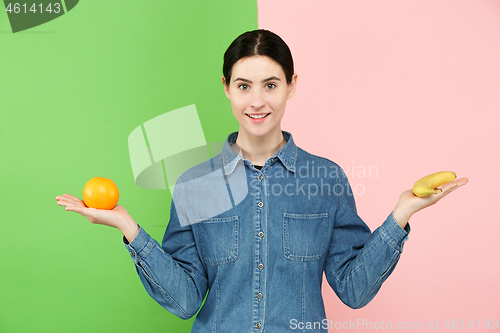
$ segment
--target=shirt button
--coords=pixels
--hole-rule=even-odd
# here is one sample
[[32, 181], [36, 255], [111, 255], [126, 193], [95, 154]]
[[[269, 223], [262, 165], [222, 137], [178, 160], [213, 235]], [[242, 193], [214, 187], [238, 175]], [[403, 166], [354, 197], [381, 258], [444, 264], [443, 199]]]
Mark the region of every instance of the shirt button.
[[262, 299], [263, 295], [262, 293], [258, 293], [257, 296], [258, 299]]
[[258, 267], [261, 271], [264, 267], [264, 266], [261, 262], [258, 266]]
[[264, 179], [263, 178], [263, 175], [259, 175], [258, 178], [260, 180]]
[[134, 258], [135, 256], [135, 252], [131, 252], [131, 254]]
[[261, 324], [260, 323], [256, 323], [255, 327], [258, 329], [262, 328], [261, 327]]
[[261, 209], [262, 208], [264, 204], [262, 203], [264, 202], [259, 202], [258, 205]]
[[265, 237], [264, 236], [264, 234], [262, 231], [258, 233], [258, 236], [261, 238]]

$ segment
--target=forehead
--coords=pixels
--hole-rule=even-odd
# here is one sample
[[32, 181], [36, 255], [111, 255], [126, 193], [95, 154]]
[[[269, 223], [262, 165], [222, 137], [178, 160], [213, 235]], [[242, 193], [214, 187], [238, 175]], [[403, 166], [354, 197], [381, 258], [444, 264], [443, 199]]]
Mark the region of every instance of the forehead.
[[284, 78], [285, 74], [281, 66], [275, 61], [269, 57], [257, 55], [255, 56], [245, 57], [239, 60], [233, 65], [232, 72], [231, 76], [235, 79], [240, 76], [250, 77], [255, 77], [266, 76], [264, 77], [274, 76]]

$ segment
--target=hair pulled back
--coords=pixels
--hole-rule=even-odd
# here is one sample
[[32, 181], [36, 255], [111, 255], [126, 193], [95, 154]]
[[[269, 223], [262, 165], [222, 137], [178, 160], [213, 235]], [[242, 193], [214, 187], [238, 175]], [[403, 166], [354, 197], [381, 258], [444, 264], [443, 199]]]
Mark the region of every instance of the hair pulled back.
[[224, 55], [223, 70], [223, 74], [226, 80], [226, 85], [229, 85], [234, 64], [241, 59], [246, 57], [259, 55], [268, 57], [272, 59], [281, 66], [285, 74], [287, 83], [290, 84], [294, 73], [294, 66], [291, 52], [288, 46], [279, 36], [272, 32], [264, 29], [260, 29], [246, 32], [237, 37], [229, 46]]

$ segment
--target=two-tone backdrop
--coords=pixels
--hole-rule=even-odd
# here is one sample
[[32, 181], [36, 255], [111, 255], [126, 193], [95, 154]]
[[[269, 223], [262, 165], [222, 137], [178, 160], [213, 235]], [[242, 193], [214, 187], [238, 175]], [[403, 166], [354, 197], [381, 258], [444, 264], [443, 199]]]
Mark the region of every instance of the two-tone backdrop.
[[500, 82], [500, 3], [494, 0], [473, 1], [325, 0], [301, 1], [74, 1], [60, 1], [64, 14], [37, 26], [13, 33], [15, 18], [6, 11], [0, 12], [0, 250], [3, 258], [0, 273], [0, 332], [127, 332], [142, 331], [189, 332], [192, 320], [183, 321], [165, 311], [145, 293], [118, 230], [90, 224], [87, 220], [56, 205], [55, 196], [68, 192], [80, 197], [84, 183], [93, 176], [113, 178], [121, 192], [120, 202], [151, 235], [160, 241], [169, 219], [170, 191], [148, 189], [137, 186], [129, 156], [128, 136], [150, 119], [194, 103], [206, 142], [221, 142], [238, 127], [222, 88], [222, 54], [238, 34], [259, 27], [278, 32], [292, 49], [298, 75], [298, 91], [288, 105], [282, 128], [292, 133], [297, 144], [309, 152], [329, 158], [343, 167], [353, 187], [359, 214], [373, 230], [387, 218], [402, 191], [409, 189], [418, 178], [436, 171], [451, 170], [471, 181], [436, 205], [414, 215], [410, 221], [412, 231], [397, 268], [371, 303], [357, 311], [343, 305], [324, 281], [324, 297], [332, 332], [355, 328], [362, 333], [380, 329], [434, 331], [500, 330], [499, 289], [498, 195]]

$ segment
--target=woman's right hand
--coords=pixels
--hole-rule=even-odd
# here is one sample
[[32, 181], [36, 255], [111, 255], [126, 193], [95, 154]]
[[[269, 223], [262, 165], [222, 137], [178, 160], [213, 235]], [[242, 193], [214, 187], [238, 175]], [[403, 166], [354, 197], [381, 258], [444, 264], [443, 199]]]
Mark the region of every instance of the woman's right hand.
[[65, 194], [62, 196], [56, 196], [57, 205], [64, 206], [66, 211], [73, 211], [87, 218], [92, 223], [105, 225], [119, 229], [130, 243], [133, 240], [139, 231], [139, 227], [123, 206], [117, 204], [113, 209], [109, 210], [97, 209], [86, 206], [83, 200], [69, 194]]

